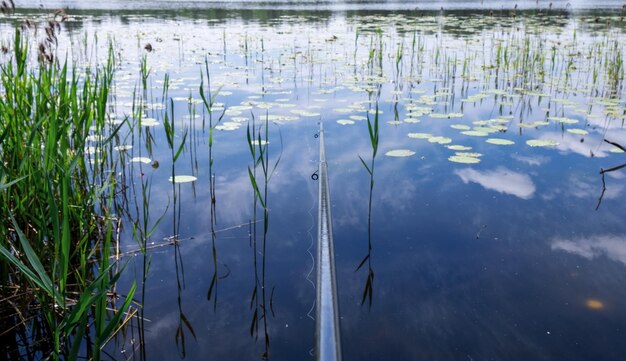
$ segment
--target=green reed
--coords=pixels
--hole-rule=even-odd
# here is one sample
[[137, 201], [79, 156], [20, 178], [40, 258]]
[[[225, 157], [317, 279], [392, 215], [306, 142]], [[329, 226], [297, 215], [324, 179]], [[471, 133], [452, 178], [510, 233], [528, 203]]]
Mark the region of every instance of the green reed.
[[[6, 301], [10, 293], [13, 313], [5, 308], [0, 316], [5, 339], [16, 343], [8, 358], [20, 358], [20, 352], [38, 353], [42, 358], [76, 359], [81, 352], [98, 361], [102, 349], [126, 321], [136, 284], [131, 285], [124, 302], [115, 312], [117, 295], [112, 290], [121, 274], [112, 270], [116, 263], [110, 261], [111, 250], [115, 242], [118, 224], [113, 211], [113, 198], [117, 184], [113, 172], [95, 178], [93, 170], [108, 167], [105, 145], [109, 144], [119, 129], [110, 127], [105, 121], [107, 104], [113, 73], [114, 55], [110, 46], [107, 64], [82, 74], [67, 64], [55, 61], [41, 61], [37, 67], [28, 62], [28, 39], [17, 29], [14, 38], [12, 59], [0, 67], [0, 87], [5, 93], [0, 99], [0, 206], [0, 277], [2, 281], [2, 299]], [[92, 131], [101, 137], [98, 147], [89, 148], [88, 134]]]
[[[266, 285], [267, 265], [267, 251], [269, 224], [268, 191], [269, 183], [282, 158], [282, 134], [280, 138], [281, 150], [275, 162], [271, 165], [269, 153], [269, 122], [267, 113], [265, 119], [264, 126], [255, 128], [255, 117], [252, 113], [252, 125], [248, 124], [247, 131], [247, 141], [253, 161], [253, 167], [248, 166], [248, 174], [254, 194], [253, 207], [253, 219], [251, 226], [251, 245], [253, 245], [254, 261], [255, 284], [251, 298], [250, 307], [254, 309], [250, 330], [251, 335], [258, 334], [259, 320], [263, 320], [264, 342], [265, 350], [263, 357], [268, 358], [270, 343], [268, 325], [268, 311], [272, 312], [274, 287], [269, 295], [269, 305]], [[261, 249], [261, 267], [259, 273], [257, 261], [257, 240], [256, 223], [257, 207], [259, 203], [263, 211], [263, 231]], [[261, 174], [257, 174], [257, 170], [260, 166]], [[261, 290], [259, 295], [259, 285]]]
[[370, 176], [368, 209], [368, 245], [367, 254], [361, 261], [357, 267], [355, 272], [364, 266], [367, 261], [368, 273], [362, 297], [361, 304], [364, 304], [367, 299], [371, 308], [373, 292], [374, 273], [371, 262], [372, 241], [371, 222], [372, 201], [374, 185], [375, 159], [377, 154], [379, 143], [379, 118], [378, 103], [376, 103], [375, 114], [373, 124], [368, 114], [367, 121], [369, 138], [372, 151], [371, 159], [369, 165], [365, 161], [359, 154], [359, 158], [362, 164]]

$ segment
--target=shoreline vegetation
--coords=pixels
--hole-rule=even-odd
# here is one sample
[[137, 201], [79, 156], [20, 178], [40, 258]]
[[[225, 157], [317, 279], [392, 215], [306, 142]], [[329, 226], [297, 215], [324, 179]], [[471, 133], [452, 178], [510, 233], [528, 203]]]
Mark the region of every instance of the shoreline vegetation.
[[[82, 71], [55, 57], [55, 48], [64, 12], [54, 14], [42, 30], [46, 37], [38, 44], [35, 62], [29, 48], [32, 22], [15, 29], [12, 59], [0, 65], [1, 88], [3, 93], [0, 99], [0, 223], [0, 276], [2, 280], [0, 319], [3, 355], [17, 359], [25, 355], [31, 358], [76, 359], [80, 356], [98, 360], [104, 347], [137, 311], [136, 305], [131, 305], [136, 287], [134, 283], [126, 290], [115, 289], [124, 266], [111, 257], [119, 243], [120, 221], [113, 207], [115, 193], [120, 187], [110, 169], [116, 167], [107, 151], [120, 126], [112, 126], [107, 120], [107, 104], [116, 61], [110, 44], [107, 64]], [[100, 141], [102, 152], [91, 152], [89, 133], [109, 135]]]

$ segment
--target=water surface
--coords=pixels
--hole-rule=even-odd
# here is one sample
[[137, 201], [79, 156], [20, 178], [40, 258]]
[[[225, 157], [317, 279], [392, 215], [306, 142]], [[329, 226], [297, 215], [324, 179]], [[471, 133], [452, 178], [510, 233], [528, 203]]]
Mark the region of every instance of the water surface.
[[[121, 161], [113, 171], [128, 185], [117, 199], [123, 223], [121, 248], [128, 265], [119, 289], [137, 280], [141, 285], [145, 257], [151, 261], [145, 284], [143, 341], [135, 324], [106, 349], [112, 358], [143, 357], [150, 359], [247, 359], [304, 360], [313, 358], [315, 279], [314, 268], [317, 184], [311, 177], [317, 171], [319, 121], [324, 122], [329, 170], [344, 358], [348, 360], [486, 360], [621, 360], [625, 354], [626, 242], [624, 172], [606, 173], [606, 192], [596, 212], [603, 184], [598, 171], [626, 162], [626, 157], [603, 139], [619, 142], [625, 139], [624, 67], [615, 67], [624, 56], [625, 24], [621, 10], [573, 11], [556, 1], [553, 9], [529, 4], [522, 2], [527, 10], [465, 10], [424, 12], [379, 10], [347, 9], [236, 10], [230, 7], [200, 10], [75, 11], [64, 24], [59, 52], [78, 64], [106, 57], [105, 43], [111, 38], [119, 60], [110, 112], [111, 121], [129, 118], [115, 144], [133, 147], [115, 154]], [[263, 209], [255, 197], [248, 170], [255, 170], [246, 135], [247, 126], [264, 134], [267, 119], [270, 170], [280, 158], [267, 187], [268, 231], [263, 253]], [[367, 123], [375, 120], [377, 108], [380, 133], [371, 209], [371, 249], [368, 253], [368, 202], [370, 177], [358, 156], [370, 163], [372, 152]], [[163, 125], [166, 113], [174, 117], [176, 146], [186, 139], [182, 154], [173, 164]], [[144, 223], [157, 226], [149, 237], [146, 257], [139, 251], [134, 226]], [[208, 90], [205, 61], [209, 69], [211, 92], [217, 96], [211, 116], [201, 103], [199, 84]], [[147, 94], [141, 94], [140, 62], [144, 55], [150, 71]], [[362, 298], [369, 268], [375, 274], [371, 301]], [[146, 100], [141, 121], [133, 111], [133, 94]], [[167, 181], [172, 174], [196, 176], [196, 182], [176, 184]], [[148, 217], [144, 216], [142, 184], [149, 185]], [[13, 16], [44, 20], [46, 12], [33, 11]], [[11, 39], [11, 20], [2, 20], [3, 41]], [[409, 150], [409, 157], [386, 156], [392, 150]], [[468, 2], [447, 2], [445, 8], [464, 8]], [[169, 94], [163, 99], [164, 75], [169, 75]], [[370, 264], [355, 271], [366, 254]], [[142, 156], [157, 167], [135, 161]], [[213, 128], [209, 162], [209, 126]]]

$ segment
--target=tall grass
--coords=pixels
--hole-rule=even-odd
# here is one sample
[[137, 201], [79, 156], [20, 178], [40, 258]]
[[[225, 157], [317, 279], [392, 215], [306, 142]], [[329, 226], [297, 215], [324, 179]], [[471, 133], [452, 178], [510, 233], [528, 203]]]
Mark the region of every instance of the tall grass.
[[[119, 128], [111, 129], [105, 121], [108, 92], [113, 76], [113, 52], [110, 47], [107, 65], [82, 74], [67, 64], [56, 61], [41, 61], [37, 67], [28, 62], [28, 39], [16, 29], [11, 62], [0, 65], [0, 86], [5, 95], [0, 98], [0, 203], [0, 270], [3, 304], [1, 317], [3, 342], [13, 344], [2, 357], [20, 359], [22, 352], [40, 357], [75, 359], [80, 355], [98, 360], [104, 346], [126, 321], [135, 289], [135, 283], [128, 290], [125, 300], [115, 312], [117, 294], [111, 292], [121, 274], [114, 271], [110, 258], [118, 224], [112, 208], [116, 182], [113, 174], [94, 178], [94, 169], [104, 167], [107, 157], [104, 145], [109, 143]], [[91, 130], [102, 137], [97, 147], [89, 148], [88, 136]]]

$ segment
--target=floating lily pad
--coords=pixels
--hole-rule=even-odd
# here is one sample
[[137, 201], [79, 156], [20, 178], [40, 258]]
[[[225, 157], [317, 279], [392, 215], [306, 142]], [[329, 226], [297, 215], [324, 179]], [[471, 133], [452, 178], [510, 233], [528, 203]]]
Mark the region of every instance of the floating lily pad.
[[346, 119], [341, 119], [336, 121], [338, 122], [336, 123], [343, 125], [350, 125], [355, 124], [355, 121]]
[[490, 138], [485, 141], [488, 143], [498, 145], [512, 145], [516, 143], [510, 140], [497, 138]]
[[297, 114], [301, 116], [310, 117], [315, 117], [320, 116], [320, 113], [305, 111], [307, 110], [291, 110], [291, 113]]
[[153, 161], [149, 158], [145, 157], [135, 157], [130, 160], [130, 162], [140, 163], [149, 164]]
[[471, 150], [472, 148], [472, 147], [460, 145], [450, 145], [446, 147], [448, 148], [448, 149], [456, 151], [464, 151]]
[[118, 145], [120, 146], [115, 146], [113, 149], [117, 151], [126, 151], [132, 149], [132, 145]]
[[432, 137], [433, 137], [433, 135], [428, 133], [408, 133], [408, 137], [410, 138], [417, 139], [428, 139]]
[[421, 122], [421, 120], [416, 118], [406, 118], [403, 120], [405, 123], [409, 123], [416, 124]]
[[269, 144], [269, 142], [265, 140], [261, 140], [256, 139], [251, 141], [251, 143], [254, 145], [265, 145]]
[[143, 126], [150, 127], [158, 125], [159, 123], [156, 119], [150, 118], [142, 118], [140, 122], [140, 126]]
[[573, 134], [582, 135], [587, 135], [589, 132], [583, 129], [573, 128], [575, 129], [567, 129], [566, 131]]
[[175, 175], [174, 177], [170, 177], [167, 179], [171, 182], [176, 183], [184, 183], [193, 182], [197, 180], [198, 179], [194, 176], [186, 175]]
[[563, 124], [574, 124], [578, 123], [578, 120], [569, 118], [561, 117], [548, 117], [547, 120], [557, 121]]
[[461, 124], [453, 124], [455, 125], [451, 125], [450, 127], [457, 130], [470, 130], [471, 128], [469, 126]]
[[215, 127], [216, 130], [229, 131], [231, 131], [239, 129], [241, 127], [241, 123], [233, 122], [225, 122], [221, 124], [216, 126]]
[[545, 147], [558, 146], [559, 144], [558, 142], [551, 140], [546, 140], [532, 139], [525, 142], [530, 146], [533, 147]]
[[467, 130], [469, 131], [464, 131], [460, 133], [466, 135], [471, 136], [478, 136], [480, 137], [489, 135], [489, 133], [481, 131], [471, 130]]
[[440, 136], [435, 136], [430, 138], [427, 140], [431, 143], [444, 144], [448, 144], [452, 142], [453, 141], [449, 138]]
[[489, 126], [489, 127], [482, 126], [480, 127], [474, 127], [473, 130], [475, 131], [487, 133], [494, 133], [498, 132], [498, 129], [496, 129], [493, 127]]
[[397, 150], [392, 150], [385, 153], [386, 156], [395, 157], [406, 157], [414, 155], [415, 153], [416, 152], [404, 149], [399, 149]]
[[466, 156], [462, 156], [457, 155], [453, 156], [450, 156], [448, 159], [449, 161], [457, 163], [470, 164], [475, 164], [480, 162], [481, 160], [478, 158]]
[[296, 116], [280, 115], [268, 115], [267, 117], [268, 121], [275, 121], [280, 122], [295, 121], [300, 119], [300, 118]]

